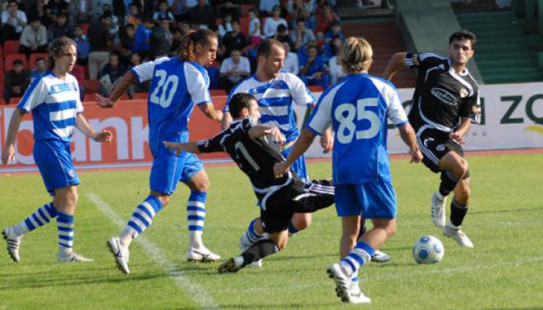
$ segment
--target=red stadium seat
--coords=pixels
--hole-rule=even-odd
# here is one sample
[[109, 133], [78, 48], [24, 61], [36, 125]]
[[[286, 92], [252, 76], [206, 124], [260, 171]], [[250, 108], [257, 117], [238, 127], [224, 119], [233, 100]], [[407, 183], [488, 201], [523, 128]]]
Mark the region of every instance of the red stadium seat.
[[5, 64], [4, 68], [5, 72], [7, 72], [12, 69], [13, 65], [13, 61], [17, 59], [21, 60], [23, 63], [23, 68], [26, 70], [28, 70], [28, 64], [27, 60], [26, 55], [22, 54], [9, 54], [5, 56]]
[[307, 86], [308, 89], [312, 92], [323, 92], [323, 90], [324, 90], [322, 86], [318, 85], [310, 85], [312, 86]]
[[249, 10], [254, 8], [254, 5], [252, 4], [242, 4], [241, 7], [241, 17], [248, 17], [248, 14]]
[[91, 25], [87, 24], [80, 24], [81, 28], [82, 27], [84, 34], [87, 34], [88, 32], [89, 26]]
[[76, 64], [73, 68], [71, 72], [71, 73], [78, 81], [82, 81], [86, 79], [86, 77], [84, 67]]
[[223, 89], [210, 89], [210, 95], [213, 96], [227, 96], [227, 92]]
[[147, 99], [148, 97], [148, 93], [146, 92], [142, 92], [138, 93], [139, 92], [135, 93], [134, 92], [133, 99]]
[[85, 87], [85, 93], [87, 94], [91, 94], [99, 92], [100, 86], [100, 81], [98, 80], [84, 80], [79, 82]]
[[46, 60], [46, 62], [50, 54], [46, 53], [33, 53], [32, 55], [31, 53], [28, 61], [28, 65], [31, 70], [35, 68], [35, 66], [37, 59], [42, 58]]
[[10, 54], [14, 54], [19, 53], [19, 49], [20, 41], [18, 40], [9, 40], [4, 42], [4, 56], [6, 56]]
[[240, 20], [240, 29], [242, 33], [243, 33], [247, 36], [249, 34], [249, 30], [250, 18], [248, 17], [241, 17]]

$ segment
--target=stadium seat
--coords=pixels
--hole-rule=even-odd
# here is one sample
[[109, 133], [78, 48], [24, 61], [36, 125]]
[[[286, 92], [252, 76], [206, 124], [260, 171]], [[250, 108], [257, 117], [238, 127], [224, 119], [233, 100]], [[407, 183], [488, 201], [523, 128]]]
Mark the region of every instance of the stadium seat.
[[4, 56], [6, 56], [10, 54], [14, 54], [19, 53], [19, 49], [20, 41], [18, 40], [7, 40], [9, 41], [5, 41], [3, 51], [4, 49]]
[[22, 97], [12, 97], [11, 99], [10, 97], [9, 104], [12, 105], [16, 105], [20, 102], [21, 98]]
[[23, 63], [23, 68], [26, 70], [28, 70], [28, 64], [27, 60], [26, 55], [18, 53], [19, 54], [9, 54], [5, 56], [4, 72], [7, 72], [12, 69], [13, 65], [13, 61], [17, 59], [21, 60]]
[[254, 8], [254, 5], [252, 4], [242, 4], [241, 7], [241, 17], [248, 17], [248, 14], [249, 10]]
[[81, 83], [85, 88], [85, 93], [88, 94], [93, 94], [99, 92], [100, 86], [100, 81], [98, 80], [82, 80]]
[[311, 86], [307, 86], [307, 87], [310, 91], [314, 93], [317, 92], [322, 92], [324, 90], [322, 86], [318, 85], [309, 85]]
[[210, 95], [213, 96], [227, 96], [227, 94], [226, 90], [222, 89], [211, 89], [210, 91]]
[[35, 66], [37, 59], [42, 58], [46, 60], [46, 62], [50, 54], [46, 53], [31, 53], [28, 62], [28, 66], [30, 69], [31, 70], [35, 68]]
[[133, 99], [147, 99], [148, 97], [148, 93], [146, 92], [136, 92], [135, 94], [134, 92]]
[[84, 34], [87, 34], [88, 32], [88, 31], [90, 24], [80, 24], [81, 28], [82, 27]]
[[82, 81], [86, 79], [85, 70], [84, 72], [84, 67], [76, 64], [73, 68], [71, 72], [71, 73], [77, 80]]

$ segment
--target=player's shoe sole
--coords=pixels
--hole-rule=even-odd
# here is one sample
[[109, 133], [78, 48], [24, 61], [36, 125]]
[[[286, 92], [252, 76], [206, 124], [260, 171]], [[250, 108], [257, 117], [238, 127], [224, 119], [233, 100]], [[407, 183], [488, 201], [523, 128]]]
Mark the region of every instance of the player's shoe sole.
[[118, 243], [119, 242], [117, 237], [111, 237], [106, 243], [106, 245], [111, 254], [113, 254], [117, 268], [122, 272], [126, 274], [127, 274], [131, 273], [128, 267], [128, 261], [129, 260], [124, 257], [123, 258], [122, 252]]
[[327, 273], [330, 279], [333, 279], [336, 285], [335, 292], [336, 290], [336, 296], [340, 298], [342, 302], [349, 302], [349, 288], [351, 284], [351, 280], [344, 273], [341, 269], [341, 266], [337, 263], [335, 263], [327, 269]]
[[74, 252], [72, 252], [68, 254], [59, 254], [57, 257], [57, 262], [60, 263], [81, 263], [94, 262], [94, 260], [81, 255]]

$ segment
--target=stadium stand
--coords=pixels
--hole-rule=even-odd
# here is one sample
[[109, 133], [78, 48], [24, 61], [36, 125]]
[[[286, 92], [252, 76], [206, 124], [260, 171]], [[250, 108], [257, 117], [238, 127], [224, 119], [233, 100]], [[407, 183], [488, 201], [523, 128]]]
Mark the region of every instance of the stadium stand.
[[13, 65], [13, 61], [17, 60], [17, 59], [22, 61], [24, 70], [28, 70], [28, 61], [25, 54], [15, 53], [17, 54], [9, 54], [5, 55], [4, 72], [6, 72], [6, 73], [12, 69]]

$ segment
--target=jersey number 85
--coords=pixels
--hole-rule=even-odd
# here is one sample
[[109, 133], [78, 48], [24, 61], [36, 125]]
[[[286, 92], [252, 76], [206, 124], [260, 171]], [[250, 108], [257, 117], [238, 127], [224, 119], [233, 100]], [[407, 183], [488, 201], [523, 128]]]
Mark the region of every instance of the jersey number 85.
[[[376, 112], [365, 109], [368, 107], [378, 106], [378, 98], [365, 98], [357, 100], [356, 105], [349, 103], [344, 103], [337, 106], [334, 112], [334, 118], [339, 124], [337, 131], [337, 141], [343, 144], [348, 144], [355, 138], [356, 140], [371, 139], [377, 135], [381, 126], [380, 118]], [[370, 126], [368, 128], [357, 130], [357, 126], [355, 123], [355, 117], [357, 122], [365, 120], [369, 122]]]

